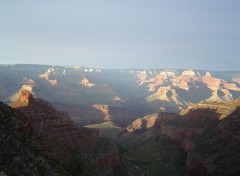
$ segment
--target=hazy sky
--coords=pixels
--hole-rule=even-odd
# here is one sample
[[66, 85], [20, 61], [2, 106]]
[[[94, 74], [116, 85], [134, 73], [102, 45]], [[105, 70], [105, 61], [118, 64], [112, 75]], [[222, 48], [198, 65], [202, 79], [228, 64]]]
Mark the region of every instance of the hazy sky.
[[39, 64], [70, 65], [76, 65], [91, 66], [101, 68], [186, 68], [220, 70], [240, 70], [240, 0], [0, 0], [0, 64], [30, 63]]

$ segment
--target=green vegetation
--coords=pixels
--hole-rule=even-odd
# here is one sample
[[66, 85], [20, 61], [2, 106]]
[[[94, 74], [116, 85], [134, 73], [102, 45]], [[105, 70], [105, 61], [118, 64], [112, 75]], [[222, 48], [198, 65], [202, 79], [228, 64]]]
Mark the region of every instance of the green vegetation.
[[99, 130], [100, 136], [103, 137], [110, 139], [118, 138], [118, 134], [122, 131], [122, 128], [117, 124], [110, 121], [106, 122], [104, 122], [102, 123], [89, 125], [85, 126], [86, 128]]
[[174, 157], [178, 154], [179, 146], [173, 144], [169, 144], [163, 139], [157, 139], [159, 130], [155, 128], [151, 128], [140, 134], [134, 134], [132, 133], [128, 134], [124, 134], [121, 138], [117, 140], [120, 145], [118, 148], [123, 149], [121, 155], [123, 159], [124, 164], [127, 169], [129, 175], [137, 176], [137, 175], [156, 176], [166, 175], [179, 176], [183, 174], [183, 167], [179, 165]]

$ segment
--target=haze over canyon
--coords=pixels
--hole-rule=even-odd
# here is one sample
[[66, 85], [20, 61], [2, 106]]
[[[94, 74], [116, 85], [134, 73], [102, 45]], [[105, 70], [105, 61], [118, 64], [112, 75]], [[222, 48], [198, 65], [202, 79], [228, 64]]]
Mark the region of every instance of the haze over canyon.
[[78, 66], [30, 65], [17, 64], [13, 65], [0, 65], [0, 97], [2, 102], [1, 107], [1, 159], [0, 172], [7, 175], [25, 175], [29, 174], [44, 175], [176, 175], [237, 175], [240, 171], [240, 154], [238, 148], [240, 147], [239, 122], [240, 72], [214, 71], [205, 70], [179, 69], [99, 69], [90, 67]]

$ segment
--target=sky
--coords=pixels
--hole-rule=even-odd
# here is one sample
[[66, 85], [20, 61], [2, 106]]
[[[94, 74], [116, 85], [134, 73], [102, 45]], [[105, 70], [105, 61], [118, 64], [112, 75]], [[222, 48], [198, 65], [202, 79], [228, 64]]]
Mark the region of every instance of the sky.
[[35, 64], [64, 65], [68, 66], [77, 65], [101, 68], [185, 68], [211, 70], [231, 70], [240, 71], [240, 0], [234, 0], [117, 0], [4, 0], [0, 0], [0, 64], [15, 64], [20, 63]]

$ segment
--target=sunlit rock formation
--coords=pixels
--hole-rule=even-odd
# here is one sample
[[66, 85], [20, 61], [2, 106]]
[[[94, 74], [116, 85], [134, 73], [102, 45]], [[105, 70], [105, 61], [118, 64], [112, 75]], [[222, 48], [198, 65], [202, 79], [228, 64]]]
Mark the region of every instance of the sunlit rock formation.
[[57, 84], [57, 80], [55, 79], [50, 79], [50, 77], [56, 75], [56, 73], [54, 68], [50, 68], [47, 70], [48, 71], [44, 73], [39, 75], [39, 79], [40, 78], [47, 80], [50, 84], [55, 85]]
[[109, 113], [109, 106], [108, 105], [96, 104], [92, 106], [94, 107], [92, 108], [94, 108], [100, 111], [104, 114], [104, 121], [108, 121], [111, 120], [112, 117], [111, 116]]
[[84, 77], [80, 83], [79, 84], [86, 87], [90, 88], [96, 85], [92, 83], [88, 80], [88, 79]]

